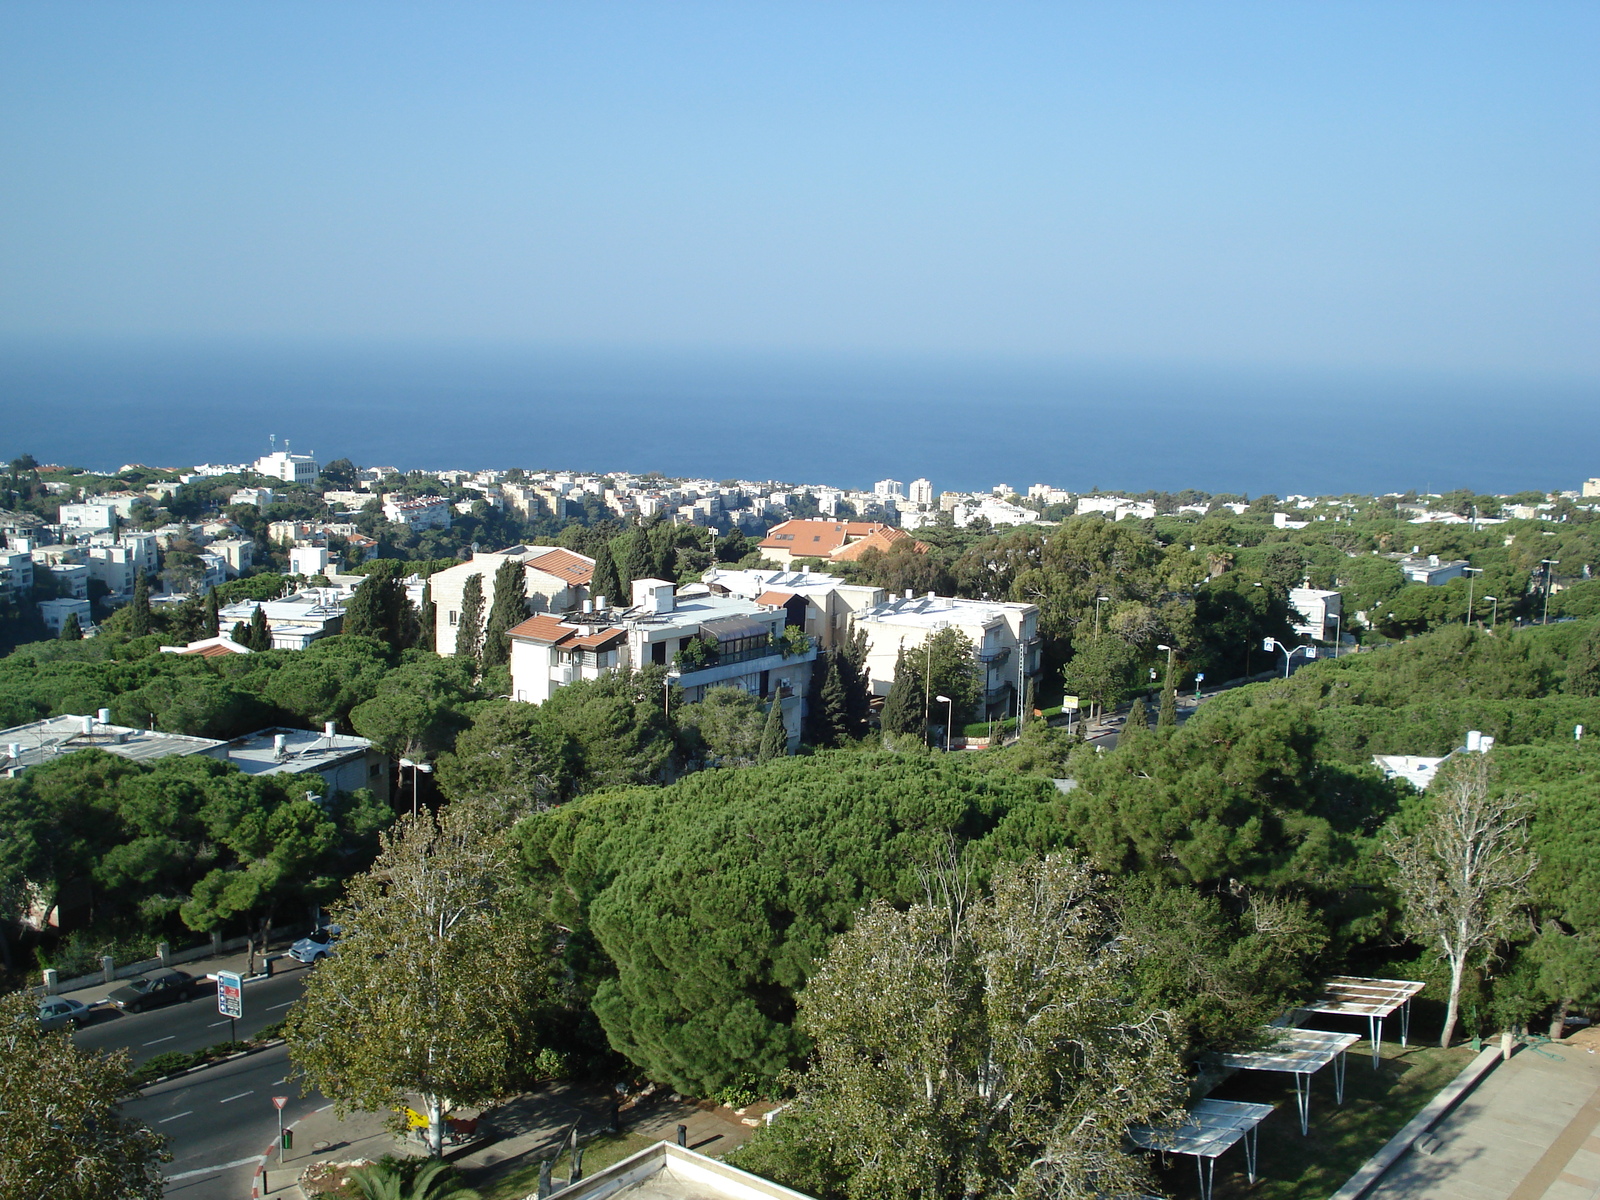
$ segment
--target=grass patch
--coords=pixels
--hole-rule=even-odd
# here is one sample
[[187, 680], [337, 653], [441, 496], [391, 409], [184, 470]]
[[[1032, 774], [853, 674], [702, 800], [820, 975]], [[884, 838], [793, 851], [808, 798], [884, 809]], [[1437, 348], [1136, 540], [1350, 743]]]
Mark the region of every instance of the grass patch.
[[[586, 1178], [605, 1168], [655, 1144], [660, 1140], [628, 1132], [618, 1134], [602, 1133], [580, 1144], [584, 1150], [583, 1171]], [[500, 1176], [473, 1184], [484, 1200], [520, 1200], [536, 1191], [539, 1183], [540, 1162], [531, 1162], [519, 1166]], [[570, 1155], [557, 1159], [556, 1172], [559, 1177], [570, 1171]]]
[[[1212, 1093], [1212, 1098], [1276, 1104], [1278, 1109], [1260, 1126], [1258, 1179], [1253, 1188], [1247, 1181], [1243, 1143], [1230, 1148], [1216, 1163], [1214, 1200], [1325, 1200], [1476, 1057], [1469, 1044], [1442, 1051], [1437, 1046], [1404, 1048], [1386, 1042], [1379, 1071], [1372, 1070], [1369, 1043], [1361, 1042], [1349, 1051], [1344, 1104], [1336, 1106], [1331, 1063], [1312, 1078], [1309, 1135], [1300, 1134], [1292, 1076], [1268, 1072], [1241, 1071]], [[1157, 1177], [1164, 1191], [1182, 1200], [1194, 1200], [1199, 1194], [1194, 1158], [1172, 1155], [1164, 1169], [1156, 1158]]]

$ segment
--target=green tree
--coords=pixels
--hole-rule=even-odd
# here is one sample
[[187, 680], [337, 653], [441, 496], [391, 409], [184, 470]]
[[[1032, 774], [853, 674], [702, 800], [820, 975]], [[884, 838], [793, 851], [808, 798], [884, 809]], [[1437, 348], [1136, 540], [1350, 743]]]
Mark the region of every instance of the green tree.
[[498, 568], [494, 579], [493, 596], [483, 640], [482, 663], [485, 669], [509, 662], [510, 648], [509, 631], [527, 617], [526, 576], [521, 563], [508, 558]]
[[577, 746], [546, 718], [539, 707], [519, 702], [485, 702], [474, 710], [471, 726], [458, 735], [453, 751], [439, 756], [436, 777], [443, 793], [454, 802], [470, 802], [483, 806], [498, 802], [519, 816], [558, 804], [570, 795], [577, 781]]
[[1549, 1032], [1550, 1038], [1558, 1040], [1564, 1036], [1567, 1016], [1573, 1007], [1600, 1004], [1600, 938], [1595, 931], [1568, 933], [1553, 921], [1547, 921], [1529, 951], [1538, 969], [1538, 983], [1541, 990], [1556, 1006]]
[[1569, 662], [1566, 679], [1566, 690], [1569, 694], [1587, 697], [1600, 696], [1600, 623], [1597, 623], [1574, 649]]
[[258, 605], [253, 611], [245, 644], [253, 651], [265, 651], [272, 649], [271, 630], [265, 614], [264, 607]]
[[59, 640], [66, 641], [82, 641], [84, 636], [76, 611], [68, 614], [62, 625], [59, 635]]
[[0, 1194], [11, 1200], [100, 1200], [112, 1196], [134, 1200], [161, 1200], [164, 1184], [159, 1164], [172, 1160], [164, 1139], [144, 1125], [122, 1115], [119, 1106], [130, 1090], [128, 1053], [124, 1049], [108, 1054], [77, 1049], [67, 1032], [42, 1033], [36, 1020], [35, 1001], [20, 992], [0, 997], [0, 1113]]
[[230, 633], [230, 639], [236, 644], [249, 649], [250, 637], [250, 627], [246, 622], [238, 621], [234, 625]]
[[432, 1155], [440, 1156], [447, 1104], [483, 1104], [507, 1092], [519, 1067], [538, 1051], [542, 1011], [550, 1001], [549, 933], [517, 910], [508, 882], [511, 857], [503, 825], [469, 803], [401, 819], [393, 832], [384, 835], [379, 856], [371, 870], [350, 880], [345, 900], [330, 911], [344, 929], [339, 954], [323, 962], [286, 1020], [285, 1036], [297, 1078], [332, 1098], [338, 1111], [393, 1109], [402, 1125], [409, 1096], [420, 1096]]
[[205, 637], [212, 638], [220, 636], [220, 604], [217, 589], [212, 587], [207, 593], [205, 603], [203, 628]]
[[756, 761], [765, 762], [786, 756], [788, 751], [788, 735], [783, 722], [781, 701], [774, 695], [768, 706]]
[[783, 1120], [760, 1132], [740, 1162], [819, 1196], [872, 1200], [925, 1197], [1053, 1196], [1077, 1200], [1150, 1191], [1146, 1160], [1123, 1148], [1124, 1132], [1132, 1124], [1169, 1121], [1180, 1113], [1185, 1090], [1170, 1013], [1128, 1001], [1133, 961], [1120, 941], [1106, 885], [1081, 863], [1055, 856], [1028, 864], [1002, 864], [987, 895], [955, 871], [932, 878], [927, 897], [903, 912], [881, 898], [867, 907], [835, 942], [799, 998], [798, 1026], [816, 1045], [809, 1071], [791, 1078], [798, 1092]]
[[481, 670], [483, 645], [483, 602], [482, 575], [474, 574], [469, 577], [464, 585], [462, 605], [456, 631], [455, 655], [468, 665], [470, 671], [475, 675]]
[[349, 458], [340, 458], [323, 465], [320, 471], [319, 486], [325, 491], [353, 491], [358, 487], [359, 479], [358, 471], [354, 463]]
[[128, 631], [131, 637], [146, 637], [151, 631], [151, 612], [149, 586], [145, 574], [141, 569], [136, 576], [133, 598], [129, 606], [130, 612]]
[[407, 1164], [389, 1160], [351, 1170], [348, 1177], [359, 1191], [363, 1200], [480, 1200], [480, 1193], [461, 1185], [452, 1165], [436, 1159], [421, 1164], [412, 1171]]
[[920, 655], [907, 655], [903, 647], [897, 656], [894, 678], [880, 713], [881, 728], [887, 734], [913, 734], [919, 737], [926, 736], [926, 722], [923, 674], [916, 660]]
[[1133, 648], [1119, 638], [1106, 635], [1080, 645], [1062, 673], [1066, 694], [1078, 695], [1090, 710], [1091, 719], [1106, 707], [1115, 707], [1133, 691], [1136, 654]]
[[1177, 695], [1176, 690], [1177, 680], [1175, 671], [1169, 671], [1165, 680], [1161, 695], [1157, 721], [1157, 729], [1168, 729], [1177, 727]]
[[436, 635], [437, 609], [432, 597], [431, 582], [423, 582], [422, 602], [419, 611], [419, 632], [415, 648], [433, 653], [436, 648]]
[[590, 588], [591, 597], [605, 597], [612, 604], [618, 607], [626, 607], [630, 602], [631, 596], [624, 590], [615, 558], [607, 544], [601, 540], [592, 550], [595, 561]]
[[358, 587], [346, 606], [342, 631], [347, 634], [374, 637], [398, 650], [414, 644], [417, 634], [417, 615], [406, 595], [401, 573], [403, 565], [396, 560], [384, 559], [377, 563]]
[[760, 701], [742, 688], [729, 686], [707, 688], [701, 702], [682, 706], [678, 711], [679, 722], [699, 743], [698, 752], [711, 766], [745, 766], [756, 762], [761, 749], [765, 721]]
[[478, 697], [465, 664], [458, 658], [416, 656], [384, 675], [373, 697], [351, 710], [350, 722], [361, 736], [371, 739], [392, 758], [429, 759], [451, 748], [459, 731], [468, 724], [467, 705]]
[[631, 587], [632, 581], [655, 577], [658, 563], [655, 549], [652, 545], [649, 530], [640, 527], [633, 531], [629, 538], [627, 551], [623, 566], [623, 573], [626, 578], [622, 581], [624, 586]]
[[668, 786], [607, 791], [531, 817], [520, 825], [526, 889], [552, 922], [571, 931], [566, 960], [612, 1045], [650, 1076], [688, 1094], [705, 1095], [745, 1077], [768, 1082], [805, 1055], [806, 1039], [791, 1028], [794, 994], [860, 905], [876, 895], [907, 903], [922, 892], [917, 868], [952, 844], [991, 856], [1015, 855], [1025, 826], [1046, 843], [1060, 824], [1046, 819], [1050, 782], [1006, 771], [986, 776], [958, 757], [824, 751], [733, 771], [699, 771]]

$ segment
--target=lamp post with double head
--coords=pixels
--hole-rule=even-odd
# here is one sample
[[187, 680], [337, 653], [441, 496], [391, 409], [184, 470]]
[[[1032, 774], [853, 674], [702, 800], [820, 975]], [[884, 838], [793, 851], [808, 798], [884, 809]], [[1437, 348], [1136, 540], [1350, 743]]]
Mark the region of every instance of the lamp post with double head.
[[1463, 572], [1469, 578], [1469, 596], [1467, 608], [1466, 623], [1470, 626], [1472, 619], [1474, 603], [1473, 594], [1476, 574], [1482, 574], [1482, 568], [1463, 567]]
[[1308, 661], [1317, 658], [1317, 651], [1315, 646], [1301, 646], [1292, 648], [1282, 644], [1272, 637], [1266, 637], [1263, 643], [1263, 649], [1269, 652], [1276, 650], [1281, 651], [1285, 656], [1284, 679], [1289, 676], [1292, 659], [1296, 654], [1303, 654]]
[[432, 774], [434, 769], [432, 765], [414, 761], [408, 758], [401, 758], [398, 765], [403, 769], [409, 768], [412, 773], [413, 796], [412, 815], [416, 817], [418, 810], [418, 772]]

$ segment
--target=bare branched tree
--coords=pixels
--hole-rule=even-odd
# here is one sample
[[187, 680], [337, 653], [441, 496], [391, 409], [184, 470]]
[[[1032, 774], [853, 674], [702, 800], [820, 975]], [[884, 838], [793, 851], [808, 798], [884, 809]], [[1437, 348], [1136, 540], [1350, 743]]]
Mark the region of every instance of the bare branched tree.
[[1412, 937], [1436, 949], [1450, 969], [1450, 989], [1440, 1045], [1448, 1047], [1455, 1033], [1463, 974], [1472, 957], [1489, 952], [1510, 930], [1526, 897], [1525, 885], [1538, 863], [1527, 846], [1527, 804], [1520, 795], [1492, 795], [1489, 756], [1470, 752], [1456, 757], [1438, 773], [1429, 791], [1429, 806], [1420, 830], [1411, 836], [1393, 839], [1385, 849], [1396, 865], [1396, 885], [1402, 899], [1404, 925]]

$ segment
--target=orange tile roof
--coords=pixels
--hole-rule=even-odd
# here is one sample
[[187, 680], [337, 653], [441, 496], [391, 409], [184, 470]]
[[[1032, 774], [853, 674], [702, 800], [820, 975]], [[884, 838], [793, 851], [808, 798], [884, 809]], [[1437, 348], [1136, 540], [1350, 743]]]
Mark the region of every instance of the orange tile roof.
[[626, 631], [619, 628], [614, 628], [598, 631], [593, 634], [574, 639], [571, 643], [571, 647], [586, 649], [601, 649], [626, 638]]
[[855, 562], [870, 549], [885, 553], [897, 545], [909, 542], [909, 549], [916, 553], [925, 554], [931, 549], [927, 544], [919, 541], [911, 541], [910, 534], [901, 529], [890, 527], [880, 527], [869, 535], [840, 548], [831, 555], [829, 560], [839, 562]]
[[773, 527], [758, 545], [763, 548], [784, 550], [795, 556], [808, 557], [826, 557], [842, 546], [885, 527], [878, 523], [806, 519], [797, 519], [783, 522]]
[[231, 650], [219, 644], [214, 644], [206, 647], [181, 650], [174, 652], [180, 655], [190, 655], [202, 657], [225, 657], [246, 651], [244, 647], [239, 650]]
[[773, 590], [769, 590], [760, 595], [757, 599], [757, 603], [764, 605], [777, 606], [782, 606], [795, 597], [796, 593]]
[[507, 635], [513, 638], [522, 638], [548, 644], [558, 644], [572, 637], [577, 631], [556, 618], [547, 614], [538, 614], [511, 628]]
[[559, 547], [529, 561], [525, 565], [568, 582], [581, 585], [590, 583], [593, 577], [594, 561]]

